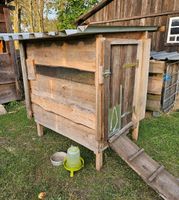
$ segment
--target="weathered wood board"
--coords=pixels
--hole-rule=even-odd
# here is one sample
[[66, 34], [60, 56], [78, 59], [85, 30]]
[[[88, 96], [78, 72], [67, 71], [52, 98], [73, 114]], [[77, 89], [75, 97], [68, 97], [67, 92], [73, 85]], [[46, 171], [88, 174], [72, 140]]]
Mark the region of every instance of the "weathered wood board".
[[80, 124], [74, 122], [68, 119], [54, 113], [50, 111], [48, 111], [42, 108], [42, 107], [35, 104], [32, 104], [33, 114], [34, 112], [35, 121], [42, 125], [55, 131], [83, 145], [93, 151], [96, 151], [98, 148], [98, 144], [95, 139], [95, 132], [94, 130]]
[[153, 94], [161, 95], [163, 86], [163, 77], [161, 76], [149, 76], [148, 91], [148, 93]]
[[[0, 104], [7, 103], [14, 100], [18, 100], [21, 99], [22, 91], [21, 92], [20, 81], [20, 68], [17, 63], [17, 60], [14, 47], [13, 41], [8, 42], [2, 41], [0, 41]], [[1, 5], [0, 8], [0, 33], [3, 33], [12, 32], [12, 29], [10, 19], [10, 14], [9, 10], [5, 5]]]
[[137, 3], [133, 0], [114, 0], [112, 1], [106, 1], [103, 7], [99, 7], [100, 9], [93, 10], [83, 16], [79, 17], [78, 25], [87, 24], [102, 26], [115, 26], [113, 25], [120, 26], [161, 26], [162, 28], [157, 32], [150, 33], [149, 36], [152, 41], [152, 51], [179, 51], [178, 45], [166, 45], [168, 27], [169, 25], [169, 17], [177, 17], [179, 14], [179, 0], [173, 0], [170, 1], [166, 0], [138, 0]]
[[48, 44], [48, 41], [46, 45], [42, 44], [43, 43], [37, 44], [28, 44], [27, 47], [27, 58], [32, 59], [33, 59], [36, 65], [41, 65], [57, 67], [61, 66], [70, 68], [83, 70], [88, 71], [95, 72], [96, 62], [96, 50], [95, 41], [94, 39], [90, 39], [86, 41], [85, 40], [79, 41], [69, 41], [71, 42], [56, 41], [52, 43], [49, 43], [51, 46], [51, 48], [49, 48]]
[[15, 83], [12, 83], [8, 84], [0, 85], [0, 104], [4, 104], [4, 103], [12, 101], [16, 99], [17, 99], [21, 98], [18, 96]]
[[[83, 37], [74, 37], [66, 39], [62, 38], [30, 40], [20, 42], [21, 61], [22, 65], [25, 91], [27, 109], [29, 117], [33, 116], [37, 124], [38, 135], [43, 136], [43, 127], [49, 128], [77, 142], [95, 152], [96, 156], [96, 169], [100, 170], [102, 163], [102, 153], [104, 149], [108, 147], [109, 132], [108, 119], [109, 109], [120, 104], [121, 122], [120, 128], [122, 133], [136, 127], [140, 120], [144, 118], [146, 101], [147, 85], [148, 81], [147, 78], [149, 67], [150, 43], [145, 32], [129, 33], [127, 31], [126, 36], [124, 33], [96, 34]], [[111, 95], [109, 99], [108, 97], [106, 87], [107, 83], [112, 85], [107, 87]], [[110, 107], [108, 107], [108, 100], [109, 100]], [[108, 49], [106, 43], [110, 45]]]

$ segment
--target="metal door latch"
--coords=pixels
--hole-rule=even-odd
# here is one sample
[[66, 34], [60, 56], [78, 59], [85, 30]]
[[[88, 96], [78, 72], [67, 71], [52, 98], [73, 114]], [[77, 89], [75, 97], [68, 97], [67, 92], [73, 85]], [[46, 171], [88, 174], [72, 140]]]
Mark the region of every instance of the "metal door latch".
[[106, 78], [110, 76], [111, 75], [111, 71], [108, 69], [104, 71], [103, 76]]

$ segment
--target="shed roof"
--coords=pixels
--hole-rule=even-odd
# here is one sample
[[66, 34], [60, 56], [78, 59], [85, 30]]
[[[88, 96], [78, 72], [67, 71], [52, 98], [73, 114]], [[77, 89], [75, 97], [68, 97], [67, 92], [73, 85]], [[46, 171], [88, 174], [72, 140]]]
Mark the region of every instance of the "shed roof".
[[69, 29], [58, 32], [40, 33], [0, 33], [0, 40], [8, 41], [13, 40], [30, 40], [35, 39], [54, 38], [61, 38], [78, 36], [89, 35], [93, 35], [105, 33], [111, 33], [130, 32], [138, 32], [151, 31], [155, 31], [159, 28], [155, 26], [127, 26], [129, 27], [121, 26], [80, 26], [76, 29]]
[[90, 10], [86, 13], [85, 14], [80, 16], [76, 21], [75, 23], [78, 25], [80, 25], [82, 23], [94, 14], [100, 10], [113, 1], [114, 0], [103, 0], [100, 2]]
[[179, 53], [177, 52], [173, 52], [159, 51], [161, 52], [152, 51], [151, 54], [151, 59], [160, 60], [162, 60], [175, 61], [179, 60]]

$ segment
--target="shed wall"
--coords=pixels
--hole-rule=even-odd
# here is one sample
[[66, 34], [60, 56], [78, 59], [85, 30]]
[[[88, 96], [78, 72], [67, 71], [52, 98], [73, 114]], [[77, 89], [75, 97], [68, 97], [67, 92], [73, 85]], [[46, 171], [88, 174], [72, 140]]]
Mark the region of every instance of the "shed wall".
[[27, 58], [26, 60], [28, 77], [30, 88], [30, 96], [33, 114], [36, 122], [57, 132], [81, 144], [94, 151], [97, 151], [98, 147], [98, 143], [96, 141], [96, 98], [95, 75], [96, 67], [96, 48], [95, 39], [88, 39], [84, 40], [58, 41], [53, 42], [49, 41], [41, 43], [39, 42], [34, 42], [26, 44], [27, 54]]
[[[21, 91], [19, 82], [20, 74], [20, 70], [18, 65], [17, 64], [17, 58], [16, 60], [14, 45], [12, 41], [8, 42], [3, 42], [1, 40], [0, 64], [0, 104], [6, 103], [11, 101], [16, 100], [21, 98]], [[10, 16], [9, 11], [8, 9], [2, 6], [0, 6], [0, 33], [12, 32], [10, 20]]]
[[[179, 0], [170, 0], [172, 1], [164, 0], [136, 0], [138, 1], [132, 0], [114, 0], [109, 4], [87, 19], [84, 23], [96, 23], [94, 22], [100, 23], [97, 25], [109, 25], [132, 26], [149, 26], [153, 25], [160, 26], [166, 26], [166, 28], [163, 32], [149, 33], [152, 40], [152, 50], [159, 51], [163, 50], [170, 51], [179, 51], [178, 45], [166, 45], [167, 30], [169, 19], [170, 17], [179, 16]], [[103, 21], [114, 20], [117, 19], [124, 20], [120, 22], [114, 22], [102, 23]], [[177, 14], [173, 14], [169, 12], [177, 12]], [[131, 19], [137, 16], [137, 19]], [[160, 14], [162, 16], [156, 16]]]

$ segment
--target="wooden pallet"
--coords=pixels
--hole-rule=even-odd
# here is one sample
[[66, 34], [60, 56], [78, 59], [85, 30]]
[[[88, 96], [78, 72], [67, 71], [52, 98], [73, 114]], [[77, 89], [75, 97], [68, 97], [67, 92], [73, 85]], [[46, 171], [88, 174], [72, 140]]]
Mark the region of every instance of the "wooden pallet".
[[158, 193], [163, 199], [170, 200], [179, 200], [179, 184], [175, 177], [168, 172], [165, 168], [154, 160], [146, 153], [145, 153], [144, 149], [141, 149], [134, 143], [125, 135], [121, 135], [121, 136], [111, 143], [110, 142], [110, 147], [141, 177], [144, 181]]

